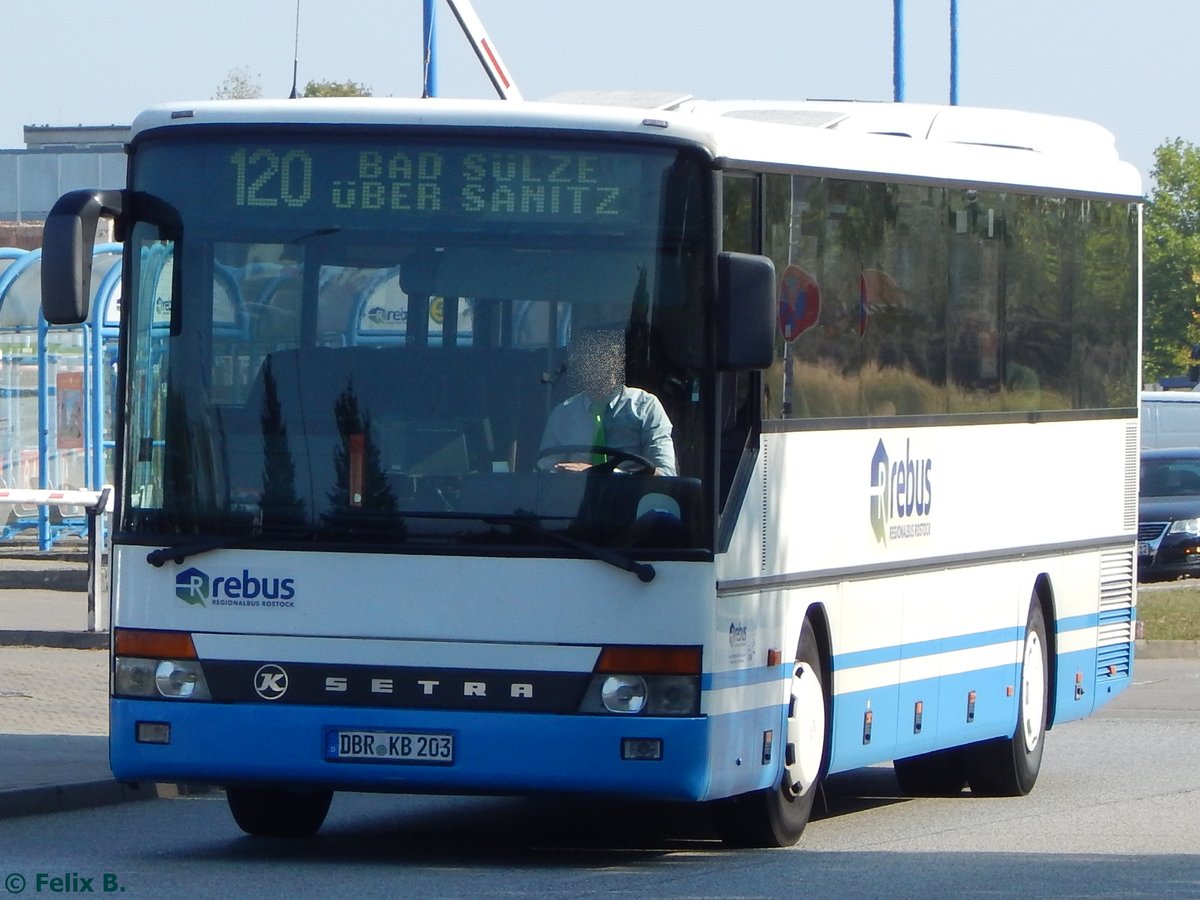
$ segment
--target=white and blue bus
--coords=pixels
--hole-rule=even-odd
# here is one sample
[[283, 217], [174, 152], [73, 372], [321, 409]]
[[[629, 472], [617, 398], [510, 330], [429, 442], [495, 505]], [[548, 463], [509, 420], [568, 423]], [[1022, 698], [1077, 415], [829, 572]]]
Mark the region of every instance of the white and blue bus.
[[[152, 108], [134, 122], [126, 189], [65, 194], [45, 224], [44, 310], [58, 324], [85, 317], [90, 239], [99, 216], [115, 217], [124, 248], [118, 495], [112, 539], [111, 768], [120, 780], [224, 785], [235, 821], [249, 834], [306, 834], [321, 827], [334, 791], [480, 793], [564, 792], [706, 803], [729, 844], [779, 846], [798, 840], [825, 775], [890, 760], [906, 793], [1023, 795], [1034, 786], [1049, 728], [1087, 715], [1130, 683], [1133, 649], [1140, 315], [1140, 179], [1102, 128], [1075, 120], [978, 109], [847, 103], [711, 103], [686, 99], [643, 107], [511, 101], [359, 100], [203, 103]], [[626, 384], [656, 395], [673, 427], [674, 475], [620, 446], [584, 445], [596, 464], [580, 472], [547, 471], [543, 430], [551, 409], [578, 390], [568, 351], [574, 336], [593, 328], [623, 334]]]

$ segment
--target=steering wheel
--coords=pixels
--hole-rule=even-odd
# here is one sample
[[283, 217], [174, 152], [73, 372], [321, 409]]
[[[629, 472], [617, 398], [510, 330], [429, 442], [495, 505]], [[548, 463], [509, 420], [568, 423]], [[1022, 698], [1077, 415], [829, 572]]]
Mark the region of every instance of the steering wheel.
[[545, 448], [538, 453], [537, 462], [551, 456], [560, 456], [576, 453], [583, 453], [593, 455], [604, 455], [609, 458], [603, 463], [594, 464], [592, 468], [610, 471], [615, 470], [618, 465], [628, 462], [636, 466], [635, 472], [642, 471], [653, 472], [657, 466], [650, 460], [639, 454], [604, 445], [558, 445]]

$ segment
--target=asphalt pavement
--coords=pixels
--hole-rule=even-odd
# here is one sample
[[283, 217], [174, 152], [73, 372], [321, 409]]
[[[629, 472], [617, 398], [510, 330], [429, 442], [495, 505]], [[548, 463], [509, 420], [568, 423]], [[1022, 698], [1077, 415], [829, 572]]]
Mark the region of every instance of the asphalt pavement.
[[[174, 795], [181, 789], [173, 785], [132, 785], [116, 782], [108, 766], [108, 636], [106, 630], [92, 630], [92, 624], [107, 627], [102, 601], [99, 617], [88, 610], [88, 556], [83, 545], [67, 545], [44, 553], [29, 545], [0, 545], [0, 818], [43, 813]], [[1200, 642], [1137, 642], [1137, 660], [1200, 658]], [[103, 575], [96, 580], [103, 591]]]

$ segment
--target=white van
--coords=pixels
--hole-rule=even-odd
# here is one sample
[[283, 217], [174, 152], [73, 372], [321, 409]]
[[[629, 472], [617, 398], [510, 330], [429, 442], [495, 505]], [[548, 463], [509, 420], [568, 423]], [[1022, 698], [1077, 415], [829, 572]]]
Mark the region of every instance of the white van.
[[1140, 398], [1141, 446], [1143, 450], [1173, 448], [1200, 448], [1200, 392], [1162, 391], [1143, 391]]

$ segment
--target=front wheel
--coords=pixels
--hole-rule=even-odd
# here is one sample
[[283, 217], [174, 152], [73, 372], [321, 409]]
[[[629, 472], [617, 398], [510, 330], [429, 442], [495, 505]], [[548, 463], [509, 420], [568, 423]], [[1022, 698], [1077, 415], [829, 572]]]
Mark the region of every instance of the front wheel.
[[269, 837], [306, 837], [315, 833], [323, 824], [330, 806], [333, 792], [328, 790], [300, 791], [270, 788], [227, 787], [226, 796], [230, 811], [237, 825], [247, 834]]
[[827, 692], [822, 679], [821, 652], [810, 623], [806, 621], [802, 629], [792, 678], [787, 714], [783, 764], [778, 782], [774, 788], [717, 801], [715, 808], [718, 829], [726, 845], [740, 847], [789, 847], [799, 840], [810, 817], [816, 795], [828, 764], [829, 721]]
[[965, 748], [968, 781], [973, 795], [1007, 797], [1024, 796], [1032, 790], [1039, 774], [1043, 752], [1049, 705], [1049, 667], [1044, 616], [1035, 593], [1028, 616], [1023, 650], [1017, 727], [1012, 737], [975, 745]]

